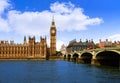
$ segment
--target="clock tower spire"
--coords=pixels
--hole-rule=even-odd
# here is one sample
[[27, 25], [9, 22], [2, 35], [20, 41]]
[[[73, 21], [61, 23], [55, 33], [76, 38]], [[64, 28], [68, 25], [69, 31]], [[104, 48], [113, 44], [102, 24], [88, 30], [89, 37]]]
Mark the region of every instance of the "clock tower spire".
[[56, 52], [56, 25], [55, 27], [54, 16], [52, 19], [52, 24], [50, 28], [50, 54], [51, 56], [55, 54]]

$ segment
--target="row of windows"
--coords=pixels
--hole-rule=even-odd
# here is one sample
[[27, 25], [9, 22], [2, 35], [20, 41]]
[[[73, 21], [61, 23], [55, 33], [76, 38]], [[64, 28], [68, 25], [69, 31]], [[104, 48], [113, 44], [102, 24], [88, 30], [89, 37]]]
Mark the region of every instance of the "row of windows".
[[75, 51], [73, 50], [80, 51], [84, 49], [87, 49], [87, 46], [84, 46], [80, 47], [73, 47], [72, 50]]
[[[29, 54], [25, 54], [23, 55], [23, 54], [14, 54], [12, 55], [12, 54], [8, 55], [7, 54], [2, 54], [2, 55], [0, 55], [0, 58], [2, 58], [2, 57], [25, 57], [25, 56], [31, 56]], [[41, 56], [40, 54], [37, 55], [37, 54], [33, 56]], [[43, 55], [42, 55], [43, 56]]]
[[72, 51], [72, 52], [76, 51], [80, 51], [88, 48], [86, 47], [88, 46], [84, 46], [78, 47], [80, 46], [73, 46], [75, 47], [67, 48], [67, 51], [68, 53]]
[[0, 48], [0, 50], [27, 50], [29, 48]]
[[[31, 51], [32, 52], [24, 51], [14, 51], [16, 52], [12, 51], [3, 51], [1, 52], [0, 50], [0, 54], [23, 54], [34, 53]], [[39, 54], [41, 52], [39, 51], [34, 51], [35, 54]], [[43, 49], [42, 52], [44, 51]]]
[[[0, 47], [0, 50], [6, 49], [10, 50], [8, 49], [24, 49], [25, 50], [30, 48], [27, 47]], [[36, 49], [40, 49], [40, 47], [30, 47]]]
[[[23, 50], [27, 51], [29, 49], [21, 49], [9, 48], [0, 48], [0, 51], [14, 51]], [[30, 49], [37, 50], [41, 50], [38, 48], [32, 48]], [[44, 48], [45, 47], [41, 48], [44, 49]]]

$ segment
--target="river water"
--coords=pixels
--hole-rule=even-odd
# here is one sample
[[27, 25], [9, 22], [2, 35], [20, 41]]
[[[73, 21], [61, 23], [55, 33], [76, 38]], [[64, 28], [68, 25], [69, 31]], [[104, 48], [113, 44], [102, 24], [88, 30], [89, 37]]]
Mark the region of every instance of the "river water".
[[0, 83], [120, 83], [120, 69], [116, 68], [108, 67], [99, 66], [95, 66], [87, 64], [78, 64], [73, 62], [69, 62], [61, 60], [41, 61], [35, 61], [29, 60], [31, 61], [0, 61]]

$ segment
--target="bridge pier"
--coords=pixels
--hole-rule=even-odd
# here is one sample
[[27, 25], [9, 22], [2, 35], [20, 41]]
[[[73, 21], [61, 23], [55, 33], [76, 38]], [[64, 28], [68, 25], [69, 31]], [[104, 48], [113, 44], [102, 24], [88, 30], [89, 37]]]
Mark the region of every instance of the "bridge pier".
[[120, 58], [119, 60], [119, 69], [120, 67]]
[[85, 63], [83, 59], [79, 58], [78, 61], [78, 63]]
[[96, 65], [100, 66], [101, 65], [97, 59], [92, 59], [91, 62], [92, 65]]

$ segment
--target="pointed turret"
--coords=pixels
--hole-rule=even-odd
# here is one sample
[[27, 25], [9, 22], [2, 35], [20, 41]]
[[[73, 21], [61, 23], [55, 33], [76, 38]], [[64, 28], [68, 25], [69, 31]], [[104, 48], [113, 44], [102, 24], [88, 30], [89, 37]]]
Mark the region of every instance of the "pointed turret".
[[52, 23], [51, 28], [54, 27], [55, 27], [54, 16], [52, 18]]
[[26, 44], [26, 36], [24, 36], [24, 44]]

